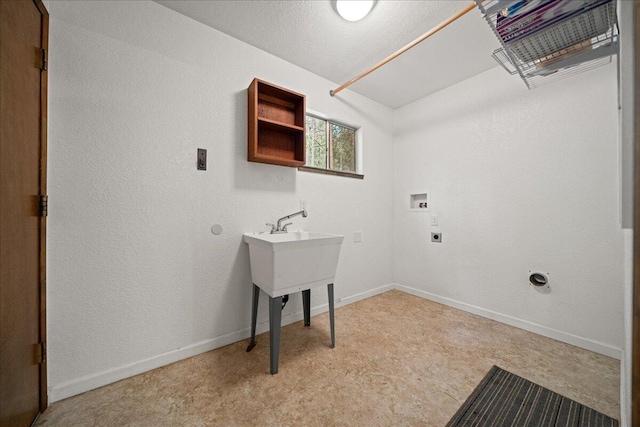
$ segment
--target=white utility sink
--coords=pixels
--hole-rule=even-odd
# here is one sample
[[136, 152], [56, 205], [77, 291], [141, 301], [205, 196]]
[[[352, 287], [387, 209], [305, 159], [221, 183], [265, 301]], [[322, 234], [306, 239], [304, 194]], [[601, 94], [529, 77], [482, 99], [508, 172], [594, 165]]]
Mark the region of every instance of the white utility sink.
[[249, 244], [252, 281], [272, 298], [333, 283], [336, 271], [340, 248], [345, 236], [311, 232], [294, 231], [282, 234], [258, 233], [244, 233], [244, 241]]
[[[334, 296], [334, 281], [340, 249], [344, 236], [312, 232], [293, 231], [281, 233], [244, 233], [244, 240], [249, 246], [251, 270], [253, 284], [253, 304], [251, 324], [251, 340], [246, 352], [252, 351], [256, 344], [256, 327], [260, 290], [265, 291], [269, 296], [270, 360], [270, 374], [277, 374], [278, 369], [282, 310], [289, 294], [302, 291], [304, 322], [305, 327], [309, 327], [311, 318], [310, 295], [312, 288], [326, 285], [328, 293], [331, 342], [331, 348], [335, 347]], [[274, 230], [280, 230], [280, 222], [304, 211], [279, 219], [277, 226], [272, 226]]]

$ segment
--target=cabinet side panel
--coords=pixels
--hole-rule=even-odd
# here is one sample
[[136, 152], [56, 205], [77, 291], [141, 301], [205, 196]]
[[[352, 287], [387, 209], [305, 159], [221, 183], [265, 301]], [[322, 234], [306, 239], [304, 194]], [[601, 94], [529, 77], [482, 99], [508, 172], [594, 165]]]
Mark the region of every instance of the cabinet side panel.
[[258, 80], [254, 79], [248, 89], [248, 161], [255, 161], [255, 154], [257, 151], [258, 132], [257, 125], [257, 90]]

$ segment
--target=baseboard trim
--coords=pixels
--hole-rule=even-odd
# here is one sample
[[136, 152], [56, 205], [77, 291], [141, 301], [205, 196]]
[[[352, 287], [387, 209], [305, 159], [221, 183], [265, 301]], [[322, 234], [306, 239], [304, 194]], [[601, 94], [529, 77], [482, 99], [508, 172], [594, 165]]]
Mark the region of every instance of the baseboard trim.
[[[52, 403], [167, 365], [249, 338], [250, 334], [250, 327], [210, 339], [132, 363], [49, 387], [48, 402]], [[337, 299], [335, 304], [336, 308], [351, 304], [394, 289], [419, 297], [516, 327], [620, 360], [621, 356], [621, 349], [579, 336], [560, 331], [527, 321], [417, 289], [395, 283], [391, 283], [374, 289]], [[303, 320], [302, 311], [283, 316], [282, 321], [283, 326]], [[311, 308], [311, 315], [315, 316], [328, 311], [328, 303]], [[256, 333], [260, 334], [268, 331], [268, 321], [257, 324]]]
[[621, 358], [621, 349], [613, 346], [572, 334], [554, 329], [535, 323], [520, 319], [462, 302], [396, 283], [394, 287], [395, 289], [454, 308], [458, 309], [525, 330], [582, 348], [620, 360]]
[[[166, 352], [162, 354], [108, 370], [79, 378], [49, 387], [48, 392], [49, 404], [146, 372], [164, 366], [246, 339], [250, 337], [250, 327], [241, 330], [196, 343], [191, 345]], [[374, 289], [337, 299], [335, 303], [336, 309], [359, 301], [394, 289], [394, 284], [389, 284]], [[303, 320], [302, 311], [283, 316], [282, 321], [283, 326]], [[328, 311], [328, 303], [311, 308], [311, 315], [314, 316]], [[268, 321], [256, 324], [256, 333], [260, 334], [268, 331]]]
[[[392, 290], [395, 289], [395, 284], [393, 283], [359, 293], [343, 298], [336, 299], [336, 307], [339, 307], [351, 304]], [[325, 304], [326, 308], [326, 312], [328, 309], [328, 304]]]
[[82, 377], [50, 387], [48, 395], [50, 404], [121, 380], [206, 352], [242, 340], [249, 336], [242, 330], [166, 352], [162, 354], [94, 374]]

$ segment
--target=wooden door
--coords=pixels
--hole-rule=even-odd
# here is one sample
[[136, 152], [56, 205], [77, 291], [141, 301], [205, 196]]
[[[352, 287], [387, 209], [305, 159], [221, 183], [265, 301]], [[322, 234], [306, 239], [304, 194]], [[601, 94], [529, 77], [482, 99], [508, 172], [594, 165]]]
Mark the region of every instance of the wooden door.
[[40, 0], [0, 0], [0, 426], [29, 426], [46, 405], [45, 324], [45, 218], [42, 214], [40, 195], [46, 194], [46, 55], [48, 24], [48, 14]]

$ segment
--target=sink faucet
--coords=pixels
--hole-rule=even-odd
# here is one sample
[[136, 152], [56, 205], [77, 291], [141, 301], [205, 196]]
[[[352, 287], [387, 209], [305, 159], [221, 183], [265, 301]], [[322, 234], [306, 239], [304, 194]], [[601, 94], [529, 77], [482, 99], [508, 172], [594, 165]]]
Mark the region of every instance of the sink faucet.
[[301, 215], [306, 218], [307, 216], [307, 210], [303, 210], [298, 212], [285, 216], [277, 220], [277, 225], [269, 223], [265, 225], [272, 226], [270, 234], [278, 234], [287, 233], [287, 226], [293, 223], [287, 223], [282, 226], [282, 222], [291, 218], [295, 216]]

